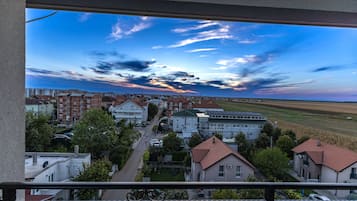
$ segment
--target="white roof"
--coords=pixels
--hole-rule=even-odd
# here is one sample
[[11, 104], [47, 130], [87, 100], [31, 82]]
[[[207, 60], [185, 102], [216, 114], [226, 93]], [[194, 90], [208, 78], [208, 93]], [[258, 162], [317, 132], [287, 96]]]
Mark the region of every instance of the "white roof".
[[196, 113], [197, 117], [202, 118], [206, 118], [204, 117], [209, 118], [209, 115], [208, 115], [204, 113]]

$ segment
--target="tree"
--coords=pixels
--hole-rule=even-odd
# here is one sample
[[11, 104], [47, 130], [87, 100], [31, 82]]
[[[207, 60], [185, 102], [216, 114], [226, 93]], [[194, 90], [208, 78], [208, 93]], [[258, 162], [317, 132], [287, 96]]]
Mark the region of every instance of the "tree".
[[223, 139], [223, 135], [219, 133], [215, 133], [214, 136], [221, 140]]
[[283, 178], [289, 168], [289, 158], [280, 149], [275, 147], [276, 148], [270, 148], [263, 150], [259, 151], [255, 156], [253, 160], [254, 163], [259, 170], [266, 176], [271, 179], [278, 178]]
[[[83, 171], [73, 180], [76, 181], [84, 181], [89, 182], [87, 181], [98, 182], [104, 182], [109, 180], [110, 178], [109, 173], [111, 170], [111, 164], [109, 161], [105, 160], [98, 160], [93, 163], [89, 166], [85, 166]], [[81, 200], [85, 200], [98, 199], [97, 194], [97, 190], [90, 189], [86, 189], [84, 190], [80, 190], [76, 192], [76, 196]]]
[[255, 145], [257, 149], [264, 149], [270, 146], [270, 137], [265, 133], [261, 133], [255, 141]]
[[276, 127], [275, 126], [273, 133], [272, 134], [274, 145], [278, 139], [282, 134], [282, 130], [280, 128]]
[[292, 156], [292, 151], [290, 151], [294, 148], [295, 144], [293, 140], [288, 136], [286, 135], [282, 135], [277, 141], [276, 146], [282, 150], [284, 152], [291, 158]]
[[273, 125], [270, 123], [268, 122], [264, 124], [262, 131], [262, 133], [266, 133], [268, 136], [272, 136], [274, 129]]
[[239, 134], [235, 136], [235, 141], [238, 147], [238, 150], [237, 151], [246, 158], [250, 158], [250, 146], [248, 142], [244, 133], [240, 132]]
[[177, 137], [176, 133], [172, 132], [169, 132], [167, 136], [163, 138], [163, 146], [164, 150], [168, 152], [172, 152], [179, 151], [181, 148], [181, 144], [182, 140], [181, 139]]
[[39, 114], [41, 115], [35, 115], [32, 113], [26, 113], [26, 130], [25, 134], [26, 140], [26, 151], [35, 151], [33, 152], [45, 151], [49, 148], [52, 139], [54, 135], [53, 132], [54, 132], [52, 128], [48, 123], [49, 118], [46, 116]]
[[295, 143], [296, 139], [296, 135], [294, 131], [290, 130], [287, 130], [283, 132], [283, 135], [286, 135], [289, 136]]
[[106, 112], [99, 109], [93, 109], [86, 112], [81, 120], [75, 125], [74, 130], [74, 135], [72, 140], [72, 144], [79, 145], [82, 151], [91, 153], [93, 158], [97, 159], [105, 155], [115, 146], [114, 142], [117, 142], [118, 136], [116, 129], [115, 122], [110, 115], [109, 116]]
[[202, 142], [202, 138], [201, 137], [198, 133], [194, 133], [190, 139], [188, 144], [190, 148], [192, 148], [201, 143]]
[[149, 121], [153, 119], [158, 112], [158, 108], [155, 104], [149, 103], [148, 108], [148, 119]]
[[213, 191], [212, 195], [212, 199], [238, 199], [239, 197], [236, 190], [228, 189], [221, 189]]
[[297, 143], [298, 145], [301, 144], [306, 141], [310, 139], [310, 137], [305, 135], [301, 137], [297, 140]]

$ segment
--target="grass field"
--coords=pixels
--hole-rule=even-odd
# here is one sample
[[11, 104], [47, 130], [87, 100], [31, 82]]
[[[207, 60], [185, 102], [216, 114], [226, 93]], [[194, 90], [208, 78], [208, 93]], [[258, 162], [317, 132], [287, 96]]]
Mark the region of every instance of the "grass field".
[[349, 111], [347, 105], [348, 103], [342, 103], [342, 106], [336, 105], [337, 103], [321, 103], [322, 105], [317, 106], [315, 102], [310, 102], [315, 104], [308, 105], [309, 102], [302, 102], [304, 104], [296, 104], [300, 101], [290, 101], [268, 102], [264, 100], [263, 102], [251, 103], [239, 102], [217, 101], [218, 104], [227, 111], [243, 111], [260, 112], [273, 122], [277, 122], [278, 126], [283, 129], [291, 129], [296, 132], [298, 136], [307, 135], [321, 140], [325, 142], [339, 145], [357, 151], [357, 108], [352, 107]]

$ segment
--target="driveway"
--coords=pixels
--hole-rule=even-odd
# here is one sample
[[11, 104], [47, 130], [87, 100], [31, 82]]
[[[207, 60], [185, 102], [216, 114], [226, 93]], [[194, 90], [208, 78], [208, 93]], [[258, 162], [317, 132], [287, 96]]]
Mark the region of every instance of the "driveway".
[[[131, 182], [135, 181], [135, 178], [138, 172], [138, 168], [140, 164], [144, 152], [148, 149], [150, 140], [154, 137], [152, 130], [153, 126], [158, 124], [159, 116], [162, 111], [160, 110], [153, 120], [152, 120], [150, 124], [144, 128], [140, 129], [142, 136], [137, 143], [131, 155], [128, 160], [124, 166], [121, 170], [114, 174], [111, 181], [116, 182]], [[129, 190], [107, 190], [103, 193], [102, 200], [126, 200], [126, 194]]]

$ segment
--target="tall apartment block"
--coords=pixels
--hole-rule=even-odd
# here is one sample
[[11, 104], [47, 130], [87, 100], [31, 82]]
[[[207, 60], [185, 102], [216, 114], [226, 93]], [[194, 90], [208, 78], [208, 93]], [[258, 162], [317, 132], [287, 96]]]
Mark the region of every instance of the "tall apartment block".
[[102, 99], [101, 95], [97, 94], [75, 93], [60, 93], [56, 95], [57, 103], [57, 119], [60, 123], [68, 125], [72, 125], [81, 118], [86, 111], [90, 109], [97, 108], [101, 108], [102, 100]]

